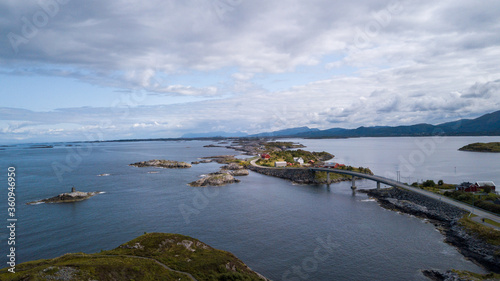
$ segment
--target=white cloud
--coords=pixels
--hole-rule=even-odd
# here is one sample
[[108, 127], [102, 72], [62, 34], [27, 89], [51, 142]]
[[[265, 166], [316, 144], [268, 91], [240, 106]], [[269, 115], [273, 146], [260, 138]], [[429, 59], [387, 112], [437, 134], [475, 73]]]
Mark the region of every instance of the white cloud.
[[[498, 21], [500, 2], [491, 0], [479, 1], [374, 1], [362, 0], [346, 2], [321, 0], [303, 1], [240, 1], [221, 13], [208, 1], [197, 0], [183, 1], [122, 1], [69, 2], [59, 6], [59, 11], [30, 38], [23, 34], [22, 16], [32, 22], [33, 15], [41, 9], [35, 2], [7, 1], [0, 3], [0, 20], [5, 31], [26, 37], [27, 41], [19, 44], [15, 53], [7, 36], [0, 36], [0, 44], [8, 47], [0, 49], [1, 72], [16, 75], [58, 76], [81, 80], [91, 84], [132, 90], [141, 89], [152, 95], [219, 99], [172, 105], [141, 106], [140, 101], [122, 115], [114, 108], [73, 108], [42, 112], [0, 107], [3, 138], [9, 138], [11, 134], [40, 135], [47, 133], [71, 136], [84, 128], [109, 132], [109, 138], [139, 134], [166, 136], [177, 136], [189, 131], [225, 130], [254, 132], [307, 125], [322, 128], [404, 124], [448, 121], [461, 115], [476, 116], [500, 108], [500, 25]], [[272, 81], [275, 75], [290, 86], [278, 91], [270, 91], [265, 82], [259, 82], [259, 77], [271, 77], [265, 81]], [[319, 77], [311, 83], [294, 81], [297, 74]], [[73, 126], [60, 125], [61, 120]], [[9, 95], [4, 89], [0, 95]]]

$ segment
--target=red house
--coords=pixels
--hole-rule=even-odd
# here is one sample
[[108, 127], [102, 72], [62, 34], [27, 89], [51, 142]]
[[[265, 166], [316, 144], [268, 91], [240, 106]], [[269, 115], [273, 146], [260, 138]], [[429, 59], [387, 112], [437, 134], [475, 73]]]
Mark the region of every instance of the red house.
[[269, 159], [272, 157], [268, 154], [266, 153], [262, 153], [264, 154], [261, 154], [261, 158], [264, 159]]
[[470, 192], [475, 192], [479, 191], [479, 190], [478, 186], [469, 182], [464, 182], [457, 186], [456, 185], [456, 189], [457, 191]]
[[490, 191], [495, 191], [495, 184], [491, 181], [476, 181], [474, 185], [478, 187], [476, 188], [483, 189], [486, 187], [488, 187], [492, 190]]
[[324, 163], [326, 164], [322, 167], [327, 168], [337, 169], [338, 168], [346, 166], [344, 164], [334, 163], [336, 162], [332, 162], [330, 163]]
[[486, 187], [490, 187], [490, 188], [494, 193], [495, 189], [495, 185], [493, 182], [489, 181], [480, 181], [473, 183], [468, 182], [464, 182], [457, 186], [455, 190], [466, 192], [478, 192], [482, 190]]

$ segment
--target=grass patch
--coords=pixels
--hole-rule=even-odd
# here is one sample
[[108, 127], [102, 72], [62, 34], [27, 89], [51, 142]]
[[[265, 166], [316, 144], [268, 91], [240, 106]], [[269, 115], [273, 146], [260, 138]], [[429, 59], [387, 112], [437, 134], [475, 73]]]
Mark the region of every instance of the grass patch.
[[170, 271], [164, 268], [152, 260], [128, 257], [101, 257], [93, 255], [68, 254], [61, 257], [50, 260], [42, 260], [28, 263], [24, 263], [16, 267], [16, 273], [12, 274], [4, 269], [0, 271], [0, 280], [12, 281], [23, 280], [59, 280], [62, 276], [66, 276], [75, 281], [84, 280], [161, 280], [191, 280], [185, 275]]
[[475, 222], [470, 219], [468, 215], [464, 215], [459, 221], [459, 224], [465, 228], [468, 233], [472, 235], [476, 235], [480, 238], [491, 244], [496, 245], [500, 245], [500, 231], [495, 230], [491, 228]]
[[500, 280], [500, 274], [492, 273], [484, 274], [480, 274], [468, 271], [464, 271], [452, 270], [454, 272], [458, 274], [462, 279], [469, 280]]
[[485, 218], [484, 221], [489, 224], [499, 227], [500, 227], [500, 223], [499, 223], [487, 218]]

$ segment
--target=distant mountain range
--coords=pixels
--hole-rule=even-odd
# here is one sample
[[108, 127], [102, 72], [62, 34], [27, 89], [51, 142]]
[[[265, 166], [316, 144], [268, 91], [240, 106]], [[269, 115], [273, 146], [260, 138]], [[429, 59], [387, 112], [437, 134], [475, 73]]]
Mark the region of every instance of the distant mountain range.
[[219, 132], [199, 133], [189, 133], [185, 134], [180, 138], [221, 138], [240, 137], [246, 137], [249, 135], [248, 134], [241, 132], [228, 133], [228, 132], [219, 131]]
[[[374, 137], [407, 136], [421, 136], [444, 135], [454, 136], [481, 135], [500, 135], [500, 110], [474, 119], [463, 119], [451, 122], [436, 125], [426, 124], [420, 124], [405, 126], [397, 126], [393, 127], [389, 126], [361, 127], [354, 129], [335, 128], [323, 130], [312, 129], [295, 134], [289, 135], [287, 137], [323, 138], [346, 137]], [[280, 135], [281, 138], [287, 135]], [[259, 136], [258, 134], [251, 136]]]
[[483, 136], [500, 135], [500, 110], [474, 119], [463, 119], [451, 122], [436, 125], [426, 124], [420, 124], [404, 126], [385, 126], [361, 127], [354, 129], [333, 128], [322, 130], [316, 128], [302, 127], [286, 129], [272, 132], [261, 133], [250, 135], [240, 132], [232, 133], [220, 132], [197, 134], [185, 134], [182, 138], [200, 138], [223, 137], [287, 137], [310, 138], [335, 138], [358, 137], [381, 137], [404, 136], [427, 136], [438, 135], [461, 136]]

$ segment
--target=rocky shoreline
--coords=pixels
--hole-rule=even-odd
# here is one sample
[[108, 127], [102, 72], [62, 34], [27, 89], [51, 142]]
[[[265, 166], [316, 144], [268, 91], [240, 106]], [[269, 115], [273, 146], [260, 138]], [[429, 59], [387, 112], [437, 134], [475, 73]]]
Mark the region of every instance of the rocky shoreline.
[[231, 163], [221, 167], [221, 170], [219, 172], [211, 173], [196, 181], [195, 181], [188, 184], [193, 187], [214, 186], [222, 186], [228, 184], [237, 183], [241, 181], [237, 179], [236, 180], [235, 176], [245, 176], [249, 175], [248, 169], [247, 171], [244, 166], [239, 165], [235, 163]]
[[[445, 237], [445, 242], [456, 247], [462, 255], [488, 270], [500, 274], [500, 246], [490, 244], [475, 235], [471, 235], [460, 225], [459, 221], [467, 212], [461, 209], [425, 196], [396, 188], [389, 189], [375, 189], [364, 191], [371, 197], [375, 198], [382, 207], [423, 218], [429, 219]], [[438, 278], [432, 280], [461, 280], [459, 279], [452, 279], [455, 273], [451, 272], [444, 273], [431, 271], [425, 271], [424, 274]]]
[[[306, 168], [267, 168], [250, 165], [248, 169], [255, 172], [266, 175], [280, 178], [292, 181], [293, 183], [302, 184], [327, 184], [327, 178], [318, 177], [316, 172]], [[336, 183], [344, 181], [350, 181], [351, 177], [343, 176], [333, 178], [333, 175], [329, 183]]]

